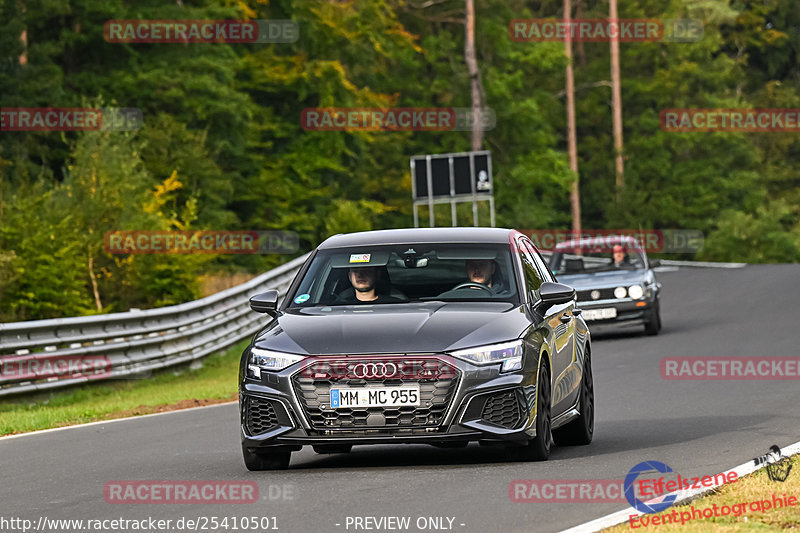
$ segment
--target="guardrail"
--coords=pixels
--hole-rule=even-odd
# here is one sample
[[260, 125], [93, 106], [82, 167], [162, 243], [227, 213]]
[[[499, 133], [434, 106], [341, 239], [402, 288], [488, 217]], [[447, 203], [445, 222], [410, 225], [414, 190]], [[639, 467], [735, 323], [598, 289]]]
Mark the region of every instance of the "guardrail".
[[[249, 297], [269, 289], [278, 289], [281, 297], [285, 296], [288, 286], [309, 254], [305, 254], [277, 268], [260, 275], [247, 282], [202, 299], [178, 305], [148, 310], [99, 315], [0, 324], [0, 396], [38, 391], [71, 385], [97, 379], [124, 378], [146, 373], [150, 371], [196, 360], [228, 347], [254, 334], [265, 322], [264, 315], [252, 312], [248, 304]], [[80, 363], [102, 361], [89, 376], [84, 370], [70, 374], [70, 368], [78, 369]], [[48, 373], [41, 370], [46, 368], [60, 371]]]

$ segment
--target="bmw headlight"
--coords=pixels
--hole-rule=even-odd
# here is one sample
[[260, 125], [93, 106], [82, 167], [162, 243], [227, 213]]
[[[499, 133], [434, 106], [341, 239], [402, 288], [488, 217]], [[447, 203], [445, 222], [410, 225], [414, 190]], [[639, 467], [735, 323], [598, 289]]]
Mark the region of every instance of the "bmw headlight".
[[641, 299], [644, 294], [644, 288], [640, 285], [633, 285], [628, 288], [628, 293], [631, 298], [636, 300]]
[[451, 352], [450, 355], [459, 359], [478, 365], [485, 365], [502, 363], [501, 373], [515, 370], [519, 370], [522, 366], [522, 340], [517, 340], [510, 342], [484, 346]]
[[256, 378], [261, 378], [261, 371], [280, 371], [297, 362], [306, 358], [304, 356], [273, 351], [252, 347], [248, 363], [248, 376]]
[[624, 287], [619, 287], [615, 288], [614, 293], [615, 298], [620, 299], [625, 298], [627, 294], [626, 288]]

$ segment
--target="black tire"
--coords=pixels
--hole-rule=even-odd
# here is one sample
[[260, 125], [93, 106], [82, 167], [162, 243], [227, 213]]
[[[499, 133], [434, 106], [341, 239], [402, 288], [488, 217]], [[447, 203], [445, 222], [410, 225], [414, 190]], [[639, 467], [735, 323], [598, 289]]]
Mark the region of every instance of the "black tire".
[[587, 350], [585, 357], [584, 371], [582, 378], [579, 404], [580, 416], [566, 425], [558, 429], [553, 431], [553, 435], [555, 443], [560, 446], [566, 446], [585, 445], [590, 444], [593, 438], [594, 420], [594, 398], [593, 379], [590, 354]]
[[648, 321], [645, 326], [645, 334], [652, 336], [657, 335], [661, 329], [660, 306], [657, 300], [656, 303], [652, 310]]
[[313, 445], [312, 447], [314, 451], [318, 454], [330, 454], [347, 453], [351, 452], [352, 448], [352, 444], [325, 444], [321, 445]]
[[244, 462], [249, 471], [284, 470], [288, 468], [290, 462], [291, 454], [291, 450], [264, 450], [256, 452], [251, 451], [243, 444], [242, 449]]
[[506, 456], [509, 461], [546, 461], [550, 454], [552, 441], [551, 422], [551, 389], [549, 372], [547, 366], [541, 365], [537, 387], [536, 412], [536, 437], [530, 440], [523, 446], [516, 446], [510, 445], [506, 447]]

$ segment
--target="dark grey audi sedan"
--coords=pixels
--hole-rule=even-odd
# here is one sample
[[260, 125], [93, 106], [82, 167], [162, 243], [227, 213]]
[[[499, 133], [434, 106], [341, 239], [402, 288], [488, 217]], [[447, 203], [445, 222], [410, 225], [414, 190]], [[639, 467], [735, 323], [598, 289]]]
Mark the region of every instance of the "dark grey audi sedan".
[[576, 305], [574, 288], [556, 283], [539, 252], [525, 235], [513, 230], [492, 228], [434, 228], [373, 231], [330, 237], [315, 250], [301, 268], [280, 305], [275, 290], [251, 297], [250, 308], [271, 317], [241, 356], [239, 396], [242, 448], [245, 465], [251, 470], [282, 469], [289, 466], [291, 452], [310, 444], [317, 453], [347, 453], [355, 444], [424, 443], [444, 447], [462, 447], [473, 441], [504, 446], [510, 460], [546, 460], [552, 445], [578, 445], [591, 443], [594, 426], [594, 398], [589, 331]]

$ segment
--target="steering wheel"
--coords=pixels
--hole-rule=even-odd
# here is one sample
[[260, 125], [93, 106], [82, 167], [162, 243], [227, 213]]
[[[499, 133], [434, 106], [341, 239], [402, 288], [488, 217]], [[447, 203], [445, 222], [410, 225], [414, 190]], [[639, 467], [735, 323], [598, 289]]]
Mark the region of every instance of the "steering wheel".
[[465, 288], [476, 288], [481, 289], [487, 292], [492, 293], [492, 289], [483, 284], [478, 282], [473, 282], [471, 281], [460, 284], [452, 289], [450, 290], [457, 290]]

